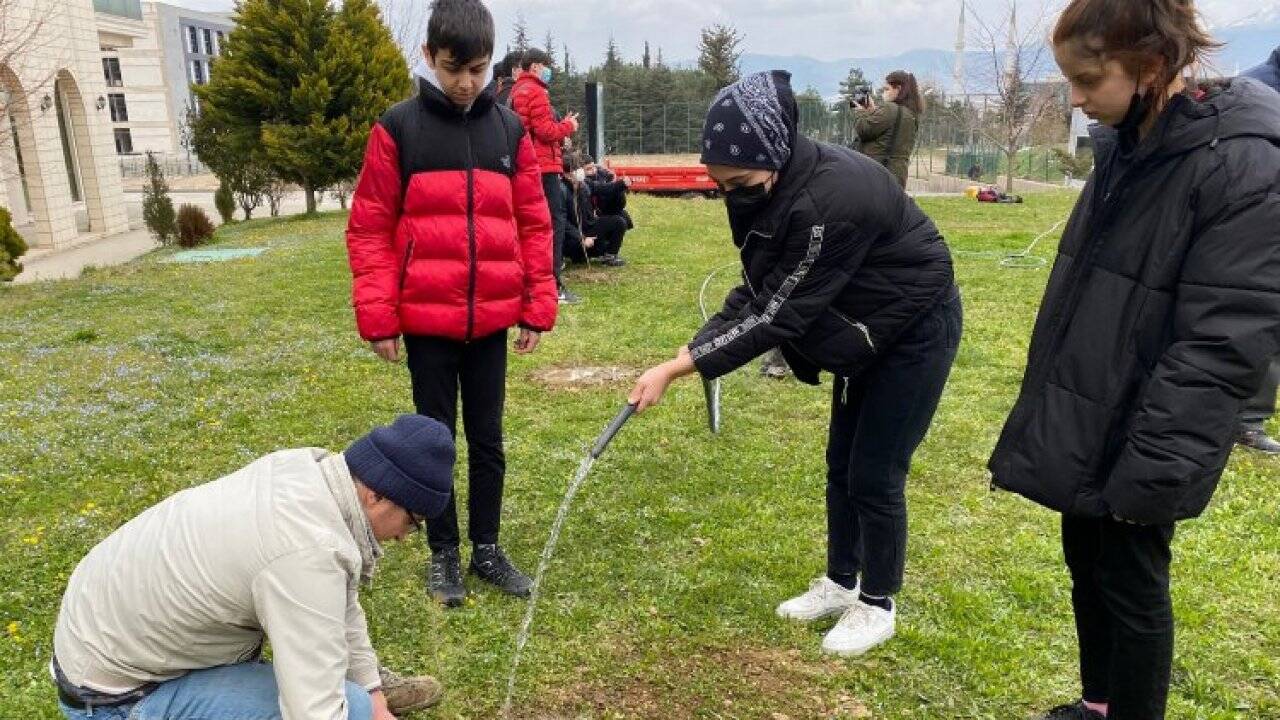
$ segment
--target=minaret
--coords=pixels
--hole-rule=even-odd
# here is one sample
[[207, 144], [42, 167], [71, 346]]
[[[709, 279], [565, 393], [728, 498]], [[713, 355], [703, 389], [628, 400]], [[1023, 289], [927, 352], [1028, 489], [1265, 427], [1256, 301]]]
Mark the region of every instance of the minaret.
[[965, 0], [961, 0], [955, 51], [953, 78], [957, 92], [963, 92], [966, 84], [964, 75], [965, 66], [966, 27]]
[[1020, 80], [1020, 64], [1016, 9], [1016, 0], [1011, 5], [1011, 13], [1008, 32], [1006, 65], [1008, 69], [1008, 84], [1011, 86]]

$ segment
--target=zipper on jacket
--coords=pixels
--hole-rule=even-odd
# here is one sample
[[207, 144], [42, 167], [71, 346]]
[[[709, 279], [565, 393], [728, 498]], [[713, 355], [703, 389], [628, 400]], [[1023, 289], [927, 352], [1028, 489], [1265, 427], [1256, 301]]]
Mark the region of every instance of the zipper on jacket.
[[847, 376], [842, 377], [843, 383], [843, 389], [841, 395], [841, 406], [847, 406], [848, 400], [848, 394], [850, 382], [850, 378]]
[[466, 138], [467, 156], [466, 172], [467, 180], [467, 220], [469, 259], [469, 277], [467, 301], [467, 324], [465, 337], [467, 342], [471, 341], [474, 330], [475, 318], [475, 297], [477, 280], [478, 264], [475, 229], [474, 206], [474, 160], [468, 117], [464, 113], [463, 118], [464, 134]]
[[411, 259], [416, 239], [411, 236], [407, 245], [402, 264], [399, 282], [399, 290], [403, 292], [407, 279], [407, 270]]
[[839, 318], [860, 332], [863, 336], [872, 352], [878, 352], [868, 328], [864, 323], [854, 320], [833, 307], [827, 308]]

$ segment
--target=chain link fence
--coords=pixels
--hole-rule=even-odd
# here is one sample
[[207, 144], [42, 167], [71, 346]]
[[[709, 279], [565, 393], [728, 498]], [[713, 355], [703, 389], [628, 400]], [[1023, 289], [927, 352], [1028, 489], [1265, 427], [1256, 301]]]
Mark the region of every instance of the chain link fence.
[[[910, 166], [911, 177], [927, 179], [940, 174], [983, 183], [994, 183], [1006, 174], [1008, 162], [1002, 149], [982, 132], [982, 127], [998, 110], [998, 97], [973, 95], [928, 109], [920, 123]], [[606, 155], [699, 154], [700, 138], [708, 102], [649, 104], [606, 103], [604, 140]], [[1028, 133], [1029, 146], [1019, 150], [1014, 163], [1014, 177], [1046, 183], [1062, 183], [1073, 169], [1065, 166], [1055, 148], [1065, 148], [1069, 120], [1064, 113], [1060, 123], [1050, 123]], [[800, 130], [811, 139], [858, 149], [855, 113], [845, 105], [831, 105], [815, 98], [798, 98]]]

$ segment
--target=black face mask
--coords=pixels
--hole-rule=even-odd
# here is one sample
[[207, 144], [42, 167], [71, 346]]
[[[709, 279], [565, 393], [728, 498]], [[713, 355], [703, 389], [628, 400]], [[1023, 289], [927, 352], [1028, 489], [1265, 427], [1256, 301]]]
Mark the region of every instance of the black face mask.
[[725, 202], [731, 231], [736, 244], [741, 245], [754, 220], [759, 213], [769, 202], [771, 198], [771, 193], [764, 183], [754, 185], [739, 187], [725, 192]]
[[725, 203], [730, 214], [744, 215], [757, 212], [768, 204], [772, 194], [764, 182], [754, 185], [738, 187], [725, 192]]
[[1145, 95], [1135, 92], [1125, 116], [1115, 128], [1123, 134], [1136, 131], [1146, 117], [1150, 108], [1150, 103]]

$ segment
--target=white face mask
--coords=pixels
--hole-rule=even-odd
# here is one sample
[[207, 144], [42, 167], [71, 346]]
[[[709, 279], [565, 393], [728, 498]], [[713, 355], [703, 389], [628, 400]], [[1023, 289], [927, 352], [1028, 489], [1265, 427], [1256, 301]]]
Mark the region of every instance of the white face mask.
[[574, 179], [578, 182], [583, 182], [586, 176], [584, 170], [580, 168], [573, 172]]

